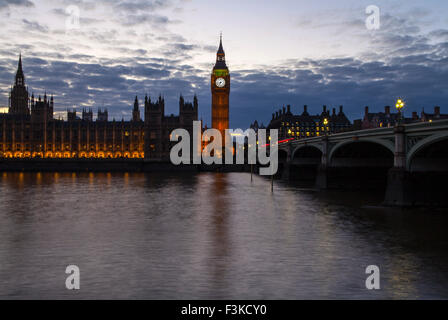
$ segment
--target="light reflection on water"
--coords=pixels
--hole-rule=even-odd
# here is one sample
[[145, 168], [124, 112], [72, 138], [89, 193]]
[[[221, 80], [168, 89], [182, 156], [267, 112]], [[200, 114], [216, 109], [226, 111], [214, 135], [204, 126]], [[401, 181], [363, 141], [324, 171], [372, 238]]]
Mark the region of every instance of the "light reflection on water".
[[[219, 174], [207, 173], [192, 175], [113, 173], [1, 173], [0, 181], [0, 298], [60, 298], [219, 299], [384, 298], [412, 299], [417, 298], [448, 298], [448, 217], [444, 211], [418, 210], [406, 211], [376, 207], [382, 195], [348, 192], [334, 192], [318, 193], [280, 182], [275, 182], [275, 192], [271, 193], [269, 180], [256, 176], [252, 184], [248, 173]], [[365, 289], [365, 267], [371, 264], [378, 265], [382, 271], [381, 290], [373, 292]], [[75, 292], [65, 290], [65, 267], [72, 263], [81, 268], [81, 291]]]

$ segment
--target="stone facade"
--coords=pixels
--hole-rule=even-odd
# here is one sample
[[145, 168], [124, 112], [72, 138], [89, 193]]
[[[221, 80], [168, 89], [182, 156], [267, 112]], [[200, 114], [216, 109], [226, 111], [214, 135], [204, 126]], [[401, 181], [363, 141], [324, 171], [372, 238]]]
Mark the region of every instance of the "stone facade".
[[144, 111], [145, 119], [141, 120], [138, 98], [136, 97], [134, 103], [132, 121], [108, 121], [108, 110], [98, 110], [97, 119], [93, 119], [93, 111], [84, 109], [79, 118], [76, 111], [67, 111], [67, 121], [54, 119], [54, 98], [46, 96], [35, 98], [33, 93], [30, 99], [22, 67], [22, 61], [20, 57], [14, 85], [11, 91], [9, 110], [8, 114], [0, 114], [0, 158], [128, 158], [156, 160], [169, 160], [170, 143], [170, 131], [179, 128], [184, 128], [192, 134], [193, 122], [198, 119], [198, 101], [195, 95], [193, 103], [186, 102], [181, 95], [179, 102], [179, 116], [165, 116], [165, 102], [161, 96], [153, 103], [148, 95], [145, 99]]

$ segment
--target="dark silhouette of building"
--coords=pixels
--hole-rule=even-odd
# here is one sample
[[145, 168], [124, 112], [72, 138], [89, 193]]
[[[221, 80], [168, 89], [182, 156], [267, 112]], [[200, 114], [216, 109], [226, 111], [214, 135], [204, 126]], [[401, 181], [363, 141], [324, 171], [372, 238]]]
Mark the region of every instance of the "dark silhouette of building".
[[22, 67], [22, 58], [20, 53], [17, 71], [15, 78], [15, 82], [13, 88], [11, 89], [9, 103], [9, 114], [16, 115], [30, 115], [29, 96], [28, 90], [25, 85], [25, 78]]
[[299, 115], [294, 115], [291, 111], [290, 104], [286, 108], [284, 107], [275, 113], [272, 114], [272, 119], [266, 129], [279, 129], [279, 139], [286, 139], [290, 138], [297, 139], [324, 135], [326, 133], [335, 133], [350, 130], [352, 125], [344, 113], [342, 105], [339, 108], [339, 112], [337, 113], [335, 108], [330, 112], [325, 105], [321, 114], [311, 115], [308, 112], [308, 108], [305, 104], [303, 113]]
[[165, 101], [161, 96], [154, 104], [149, 97], [145, 97], [145, 117], [144, 122], [140, 117], [139, 103], [137, 96], [134, 102], [132, 121], [108, 121], [108, 111], [100, 109], [97, 114], [97, 118], [94, 122], [92, 110], [83, 109], [80, 118], [75, 110], [67, 111], [67, 121], [54, 119], [54, 96], [48, 98], [46, 92], [43, 98], [39, 96], [36, 100], [33, 94], [29, 100], [28, 90], [25, 85], [25, 78], [22, 66], [22, 59], [20, 55], [14, 86], [11, 91], [9, 110], [8, 114], [0, 114], [0, 158], [141, 158], [163, 160], [169, 159], [170, 141], [169, 136], [172, 130], [179, 128], [187, 129], [192, 136], [193, 122], [198, 119], [198, 101], [195, 95], [193, 103], [185, 102], [181, 95], [179, 105], [179, 116], [164, 116]]
[[219, 47], [217, 53], [216, 63], [213, 69], [211, 76], [212, 107], [212, 128], [219, 130], [224, 139], [225, 130], [229, 128], [229, 105], [230, 83], [230, 74], [225, 59], [225, 54], [222, 43], [222, 35], [221, 35]]
[[442, 119], [448, 119], [448, 114], [441, 114], [440, 112], [440, 108], [439, 106], [435, 106], [434, 108], [434, 112], [433, 114], [429, 113], [425, 113], [424, 108], [421, 113], [421, 120], [426, 122], [427, 121], [434, 121]]
[[364, 116], [361, 122], [361, 129], [366, 129], [386, 127], [392, 127], [396, 126], [399, 122], [403, 123], [426, 122], [433, 121], [441, 119], [448, 119], [448, 114], [440, 114], [440, 107], [436, 106], [434, 109], [434, 113], [432, 114], [422, 111], [420, 117], [416, 111], [412, 112], [412, 117], [407, 117], [403, 116], [400, 120], [400, 116], [398, 112], [393, 113], [390, 106], [386, 106], [384, 112], [371, 113], [368, 106], [366, 106]]
[[185, 102], [182, 94], [179, 99], [179, 116], [175, 116], [172, 114], [169, 116], [165, 116], [165, 102], [163, 97], [159, 96], [158, 100], [154, 102], [151, 101], [150, 97], [145, 97], [145, 154], [150, 156], [147, 158], [160, 159], [168, 159], [171, 148], [176, 142], [170, 142], [170, 133], [175, 129], [182, 128], [188, 131], [191, 138], [193, 135], [193, 121], [198, 121], [198, 101], [195, 94], [193, 103]]
[[138, 97], [136, 96], [135, 98], [134, 107], [132, 115], [132, 121], [137, 122], [141, 121], [141, 117], [140, 113]]
[[97, 121], [107, 122], [108, 120], [108, 110], [106, 109], [105, 108], [103, 112], [102, 109], [98, 109], [97, 117]]
[[391, 112], [391, 107], [386, 105], [383, 112], [371, 113], [368, 106], [366, 106], [364, 116], [361, 122], [361, 129], [367, 129], [385, 127], [393, 127], [401, 121], [405, 123], [411, 122], [413, 120], [409, 118], [404, 118], [400, 119], [400, 116], [398, 112], [396, 113]]

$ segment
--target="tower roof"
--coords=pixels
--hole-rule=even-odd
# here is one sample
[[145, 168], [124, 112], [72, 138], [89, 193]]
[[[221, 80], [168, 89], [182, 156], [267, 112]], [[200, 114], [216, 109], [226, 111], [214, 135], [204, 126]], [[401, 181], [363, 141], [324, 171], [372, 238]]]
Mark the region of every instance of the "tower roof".
[[220, 35], [220, 43], [219, 45], [218, 52], [216, 53], [221, 54], [225, 54], [222, 43], [222, 32]]
[[23, 71], [22, 68], [22, 61], [21, 54], [20, 52], [18, 66], [18, 71]]
[[16, 76], [16, 84], [18, 79], [22, 79], [23, 80], [22, 83], [24, 86], [24, 75], [22, 67], [22, 61], [21, 54], [20, 52], [19, 58], [17, 71]]
[[222, 33], [220, 36], [220, 40], [219, 47], [217, 53], [217, 58], [216, 63], [214, 69], [227, 69], [227, 66], [225, 60], [225, 54], [222, 43]]

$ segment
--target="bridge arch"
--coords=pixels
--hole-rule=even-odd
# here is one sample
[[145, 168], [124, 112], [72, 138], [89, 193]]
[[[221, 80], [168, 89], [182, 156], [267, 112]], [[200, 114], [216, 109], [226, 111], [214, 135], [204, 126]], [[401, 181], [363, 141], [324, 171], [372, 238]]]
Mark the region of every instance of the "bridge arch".
[[291, 158], [292, 160], [296, 156], [297, 152], [301, 151], [304, 149], [314, 149], [320, 152], [321, 155], [323, 153], [322, 146], [318, 144], [304, 144], [295, 148], [292, 153]]
[[415, 158], [418, 153], [426, 148], [431, 146], [439, 142], [447, 141], [448, 143], [448, 132], [446, 131], [445, 131], [440, 133], [432, 135], [423, 139], [418, 142], [407, 152], [406, 161], [406, 166], [407, 170], [411, 170], [412, 166], [412, 162]]
[[370, 143], [382, 146], [383, 147], [390, 151], [393, 155], [395, 151], [395, 148], [394, 143], [380, 139], [370, 138], [361, 138], [357, 140], [355, 140], [343, 141], [338, 143], [333, 147], [332, 147], [328, 157], [330, 163], [333, 158], [335, 153], [343, 147], [348, 145], [351, 144], [361, 143], [365, 142], [366, 143]]

